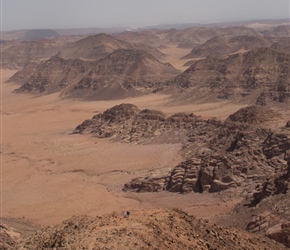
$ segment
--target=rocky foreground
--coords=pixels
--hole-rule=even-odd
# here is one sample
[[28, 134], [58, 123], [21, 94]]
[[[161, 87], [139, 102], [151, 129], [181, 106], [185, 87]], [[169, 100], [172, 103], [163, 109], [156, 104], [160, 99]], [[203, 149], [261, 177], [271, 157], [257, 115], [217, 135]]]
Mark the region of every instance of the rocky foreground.
[[226, 229], [211, 223], [205, 220], [198, 219], [179, 210], [168, 210], [160, 209], [149, 211], [131, 211], [130, 216], [126, 217], [120, 212], [93, 218], [88, 216], [74, 217], [65, 221], [58, 225], [45, 228], [26, 239], [2, 248], [3, 249], [27, 249], [31, 250], [48, 249], [128, 249], [197, 249], [203, 250], [210, 249], [256, 249], [267, 249], [271, 250], [286, 249], [283, 245], [260, 235], [254, 235], [238, 229]]

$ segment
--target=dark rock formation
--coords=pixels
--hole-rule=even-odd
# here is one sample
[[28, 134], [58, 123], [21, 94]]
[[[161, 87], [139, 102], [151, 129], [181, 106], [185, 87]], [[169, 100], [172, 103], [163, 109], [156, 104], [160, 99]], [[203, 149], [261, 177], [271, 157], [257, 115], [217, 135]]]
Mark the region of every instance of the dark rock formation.
[[[74, 134], [79, 133], [90, 133], [99, 138], [111, 138], [115, 140], [120, 140], [125, 142], [134, 143], [165, 142], [169, 143], [179, 141], [186, 137], [186, 134], [189, 128], [193, 126], [198, 122], [199, 118], [192, 114], [183, 114], [181, 113], [173, 115], [167, 118], [162, 112], [154, 110], [147, 110], [149, 109], [139, 110], [135, 105], [129, 104], [120, 104], [108, 110], [101, 114], [96, 115], [90, 120], [85, 120], [82, 124], [78, 125], [72, 133]], [[167, 135], [171, 134], [171, 136]]]

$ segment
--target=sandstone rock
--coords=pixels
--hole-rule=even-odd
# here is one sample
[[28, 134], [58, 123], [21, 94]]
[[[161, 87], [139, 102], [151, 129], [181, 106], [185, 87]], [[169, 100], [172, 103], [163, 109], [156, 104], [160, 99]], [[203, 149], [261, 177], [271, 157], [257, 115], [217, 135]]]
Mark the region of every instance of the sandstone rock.
[[281, 155], [286, 153], [290, 148], [290, 132], [289, 130], [285, 130], [277, 133], [270, 133], [264, 142], [263, 148], [263, 152], [268, 158], [272, 158], [275, 156]]
[[270, 216], [271, 215], [270, 212], [267, 211], [257, 216], [253, 217], [251, 221], [248, 225], [246, 229], [248, 231], [253, 233], [260, 232], [264, 230], [264, 231], [268, 228], [269, 224]]
[[16, 242], [20, 237], [20, 236], [21, 235], [12, 228], [7, 226], [8, 225], [1, 224], [0, 227], [0, 249], [3, 250], [7, 250], [14, 249], [13, 247], [15, 246]]
[[130, 183], [126, 183], [124, 186], [123, 191], [145, 192], [156, 192], [160, 191], [165, 190], [166, 186], [166, 181], [168, 177], [168, 174], [154, 174], [156, 175], [152, 175], [144, 179], [145, 178], [137, 178], [133, 179]]
[[289, 243], [290, 231], [290, 222], [286, 223], [278, 224], [277, 225], [273, 227], [268, 229], [266, 233], [266, 235], [270, 238], [287, 246], [288, 247], [290, 247]]

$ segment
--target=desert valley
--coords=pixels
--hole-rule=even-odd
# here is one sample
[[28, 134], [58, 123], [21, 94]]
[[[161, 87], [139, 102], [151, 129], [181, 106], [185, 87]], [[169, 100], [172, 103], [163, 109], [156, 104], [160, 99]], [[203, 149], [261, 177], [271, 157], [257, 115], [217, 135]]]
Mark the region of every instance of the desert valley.
[[[0, 249], [285, 249], [290, 248], [290, 37], [289, 20], [265, 20], [259, 21], [197, 26], [175, 29], [148, 29], [133, 31], [120, 31], [100, 32], [89, 30], [29, 30], [2, 32], [1, 47], [1, 204]], [[129, 210], [130, 217], [123, 216]]]

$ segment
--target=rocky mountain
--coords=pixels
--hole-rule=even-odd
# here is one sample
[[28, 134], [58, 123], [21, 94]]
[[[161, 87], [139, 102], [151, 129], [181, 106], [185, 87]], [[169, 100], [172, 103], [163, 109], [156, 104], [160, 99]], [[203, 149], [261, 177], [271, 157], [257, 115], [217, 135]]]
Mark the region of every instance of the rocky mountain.
[[[23, 85], [19, 88], [14, 91], [17, 92], [37, 92], [39, 93], [46, 92], [50, 93], [58, 91], [64, 88], [69, 84], [71, 80], [78, 81], [76, 80], [81, 80], [91, 67], [92, 63], [83, 61], [79, 59], [73, 60], [66, 60], [61, 58], [57, 56], [53, 56], [48, 60], [41, 63], [37, 66], [33, 73]], [[24, 68], [23, 71], [17, 72], [17, 74], [11, 77], [15, 79], [18, 74], [23, 74], [24, 76], [26, 68]]]
[[68, 45], [59, 52], [58, 56], [65, 59], [75, 59], [92, 60], [96, 60], [104, 58], [113, 52], [120, 49], [133, 50], [144, 50], [150, 53], [153, 53], [156, 58], [164, 56], [158, 49], [157, 49], [149, 45], [143, 44], [133, 44], [117, 39], [112, 36], [107, 34], [102, 33], [96, 35], [88, 36], [79, 40]]
[[125, 41], [129, 43], [135, 43], [139, 44], [140, 43], [145, 44], [149, 44], [153, 46], [158, 47], [162, 45], [163, 43], [162, 39], [159, 34], [160, 32], [156, 30], [144, 30], [140, 31], [126, 31], [119, 33], [114, 34], [114, 38], [115, 37], [121, 40]]
[[22, 69], [16, 72], [13, 76], [9, 78], [6, 82], [12, 82], [20, 84], [20, 85], [26, 82], [34, 72], [36, 69], [38, 65], [38, 63], [34, 62], [29, 62], [25, 64]]
[[42, 60], [45, 60], [50, 57], [56, 54], [62, 45], [55, 40], [39, 40], [37, 41], [22, 42], [18, 41], [7, 41], [1, 48], [2, 55], [1, 56], [1, 68], [8, 69], [20, 69], [24, 66], [29, 63], [38, 63]]
[[27, 41], [43, 39], [52, 39], [56, 38], [60, 36], [55, 30], [47, 29], [35, 29], [31, 30], [27, 30], [27, 31], [22, 39], [23, 40]]
[[176, 99], [184, 102], [190, 100], [198, 100], [233, 99], [241, 101], [246, 100], [247, 102], [256, 103], [260, 105], [265, 105], [270, 101], [285, 103], [289, 102], [289, 54], [280, 53], [269, 48], [257, 48], [245, 53], [232, 55], [225, 59], [207, 58], [196, 62], [183, 73], [168, 81], [162, 91], [168, 93], [174, 93]]
[[34, 73], [30, 77], [16, 92], [27, 92], [50, 93], [62, 90], [64, 91], [63, 95], [67, 97], [97, 99], [116, 99], [134, 95], [138, 95], [150, 92], [160, 83], [178, 74], [179, 71], [169, 64], [162, 63], [145, 51], [125, 50], [121, 49], [114, 52], [102, 59], [94, 61], [86, 61], [79, 59], [64, 59], [58, 56], [55, 56], [44, 62], [38, 65]]
[[262, 47], [269, 47], [273, 43], [272, 40], [266, 37], [250, 35], [246, 35], [232, 36], [225, 35], [221, 36], [214, 37], [204, 43], [200, 45], [195, 46], [190, 53], [182, 59], [199, 58], [206, 57], [227, 58], [231, 54], [236, 53], [240, 51], [247, 51], [251, 49]]
[[39, 63], [57, 54], [60, 58], [69, 59], [98, 60], [107, 56], [111, 53], [119, 49], [138, 50], [144, 50], [158, 58], [162, 58], [165, 56], [158, 49], [147, 44], [136, 43], [132, 44], [117, 39], [112, 36], [101, 33], [96, 35], [84, 37], [82, 36], [57, 37], [53, 39], [48, 39], [21, 41], [15, 40], [3, 42], [1, 49], [2, 53], [2, 58], [1, 67], [9, 69], [20, 69], [30, 63]]
[[289, 55], [290, 51], [290, 37], [284, 37], [280, 39], [279, 39], [276, 43], [272, 44], [271, 49], [275, 50], [279, 52], [287, 54], [288, 53]]
[[61, 224], [46, 228], [29, 237], [17, 243], [16, 249], [27, 249], [31, 250], [42, 249], [202, 249], [261, 249], [286, 249], [284, 246], [271, 240], [259, 235], [254, 235], [238, 229], [226, 229], [204, 220], [194, 218], [186, 213], [179, 210], [168, 210], [158, 209], [160, 210], [138, 211], [130, 211], [130, 216], [125, 216], [121, 213], [115, 213], [93, 218], [88, 216], [74, 217], [61, 223]]
[[83, 60], [90, 59], [95, 60], [103, 58], [107, 56], [116, 50], [121, 49], [130, 49], [131, 45], [128, 43], [114, 38], [110, 35], [102, 33], [95, 35], [86, 37], [72, 43], [68, 45], [59, 52], [58, 56], [64, 59], [85, 59]]
[[263, 32], [266, 36], [267, 35], [278, 37], [290, 37], [290, 27], [288, 22], [288, 25], [283, 25], [275, 26], [268, 30], [266, 30]]
[[166, 36], [166, 38], [169, 42], [176, 43], [180, 45], [190, 42], [197, 43], [203, 43], [212, 38], [217, 36], [226, 35], [255, 35], [258, 33], [257, 32], [251, 29], [244, 26], [235, 26], [233, 27], [228, 27], [224, 28], [218, 27], [193, 27], [182, 30], [173, 30], [175, 29], [170, 30]]
[[190, 48], [198, 44], [201, 44], [214, 37], [224, 35], [257, 35], [259, 32], [244, 26], [240, 26], [226, 27], [225, 28], [219, 27], [206, 27], [194, 26], [189, 28], [181, 29], [174, 29], [162, 30], [152, 29], [135, 32], [131, 31], [128, 31], [115, 35], [119, 38], [126, 41], [133, 42], [131, 41], [145, 43], [148, 41], [155, 46], [161, 46], [165, 44], [177, 44], [181, 47]]

